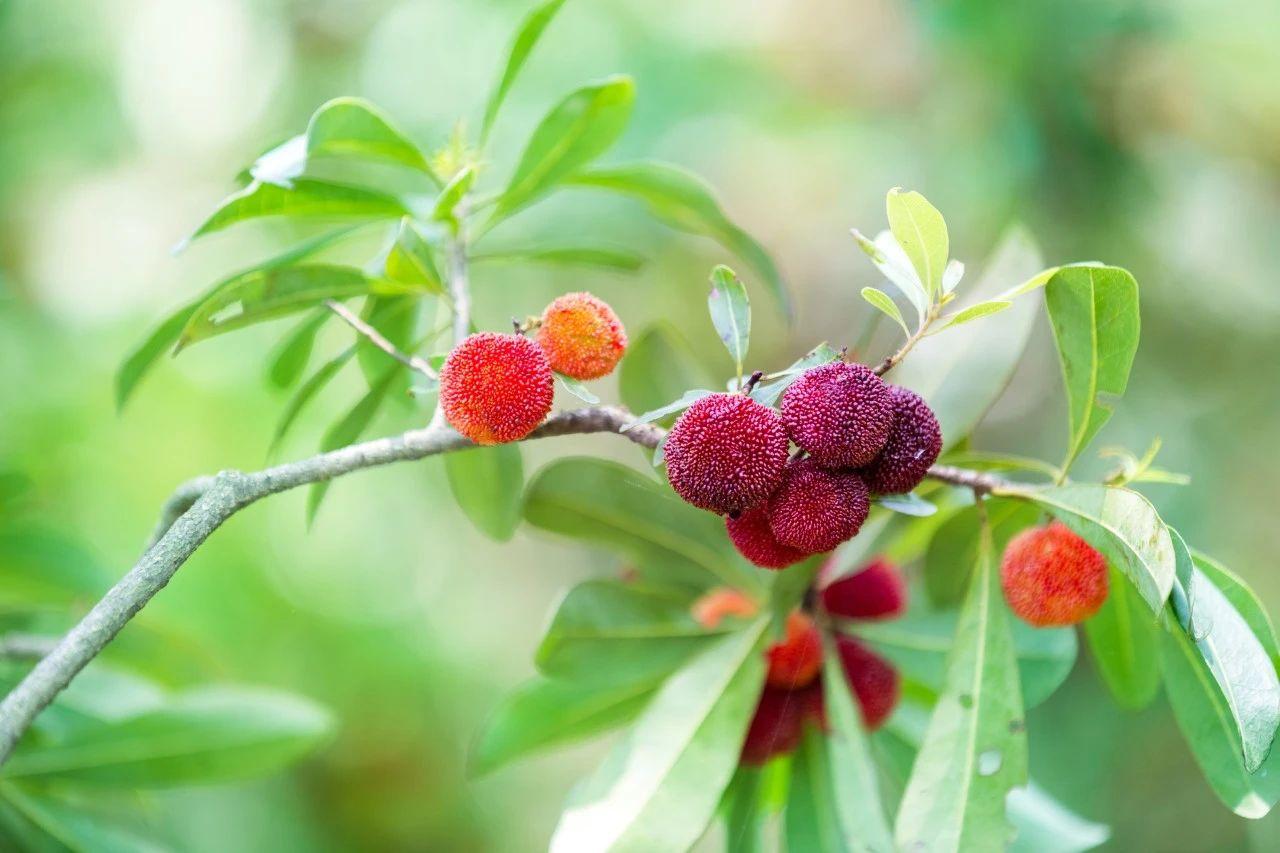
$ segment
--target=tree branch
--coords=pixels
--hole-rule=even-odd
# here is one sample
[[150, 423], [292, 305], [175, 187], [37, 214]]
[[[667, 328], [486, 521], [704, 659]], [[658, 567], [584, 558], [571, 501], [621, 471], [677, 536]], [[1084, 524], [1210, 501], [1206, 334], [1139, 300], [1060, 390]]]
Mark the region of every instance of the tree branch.
[[439, 377], [427, 361], [416, 355], [409, 355], [401, 352], [396, 346], [373, 327], [365, 322], [343, 304], [332, 299], [328, 299], [323, 303], [326, 307], [374, 345], [391, 357], [405, 366], [422, 374], [433, 380]]

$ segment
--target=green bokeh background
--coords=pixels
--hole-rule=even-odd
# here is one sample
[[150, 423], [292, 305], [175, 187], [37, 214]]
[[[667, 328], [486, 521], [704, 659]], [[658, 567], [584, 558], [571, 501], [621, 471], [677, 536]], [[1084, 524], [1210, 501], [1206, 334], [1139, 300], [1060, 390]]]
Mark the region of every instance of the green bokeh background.
[[[1187, 539], [1247, 577], [1274, 612], [1280, 611], [1280, 528], [1274, 521], [1280, 427], [1280, 86], [1280, 5], [1262, 0], [1228, 2], [792, 0], [570, 0], [512, 94], [495, 133], [492, 162], [502, 177], [537, 117], [577, 82], [619, 71], [634, 74], [640, 91], [633, 123], [611, 160], [651, 155], [689, 166], [712, 180], [732, 215], [774, 252], [797, 298], [797, 323], [788, 330], [757, 287], [752, 362], [776, 370], [820, 340], [857, 344], [869, 318], [858, 289], [878, 282], [847, 230], [883, 228], [883, 191], [897, 184], [921, 190], [949, 217], [953, 254], [977, 269], [986, 250], [1014, 218], [1031, 227], [1050, 262], [1099, 259], [1131, 269], [1142, 286], [1144, 335], [1127, 397], [1100, 442], [1142, 450], [1154, 435], [1164, 437], [1163, 466], [1191, 474], [1194, 485], [1146, 490]], [[443, 144], [458, 115], [477, 123], [484, 95], [524, 4], [475, 0], [256, 2], [249, 0], [13, 0], [0, 8], [0, 467], [26, 475], [40, 522], [77, 538], [109, 578], [131, 565], [163, 499], [181, 478], [229, 467], [260, 468], [282, 399], [262, 379], [277, 326], [203, 344], [157, 370], [123, 414], [115, 412], [111, 383], [116, 364], [156, 321], [220, 274], [270, 251], [283, 232], [249, 224], [171, 258], [169, 251], [232, 186], [231, 177], [265, 147], [299, 131], [317, 104], [341, 93], [371, 98], [427, 145]], [[174, 684], [230, 680], [292, 688], [337, 710], [338, 739], [291, 774], [256, 784], [160, 795], [156, 811], [181, 847], [196, 850], [366, 849], [533, 850], [544, 847], [567, 789], [601, 754], [598, 744], [541, 757], [475, 782], [465, 776], [466, 747], [497, 697], [532, 672], [531, 651], [558, 591], [574, 579], [617, 568], [611, 557], [523, 531], [507, 546], [484, 541], [453, 506], [439, 459], [354, 476], [336, 485], [310, 531], [299, 492], [253, 507], [220, 531], [126, 634], [157, 630], [172, 638], [162, 670]], [[1115, 709], [1083, 658], [1067, 687], [1030, 717], [1032, 774], [1080, 814], [1114, 825], [1113, 850], [1275, 850], [1280, 821], [1243, 822], [1218, 804], [1195, 768], [1162, 700], [1137, 716]], [[638, 275], [493, 269], [476, 274], [477, 325], [496, 329], [569, 289], [591, 289], [614, 304], [634, 335], [656, 319], [670, 320], [720, 373], [728, 370], [703, 309], [706, 270], [727, 257], [709, 242], [676, 236], [625, 204], [569, 192], [503, 226], [507, 236], [595, 236], [641, 249], [654, 260]], [[976, 446], [1059, 457], [1064, 435], [1060, 386], [1047, 326], [1042, 320], [1018, 375], [976, 439]], [[356, 398], [362, 378], [354, 371], [324, 395], [280, 456], [308, 455], [325, 427]], [[528, 446], [526, 470], [565, 452], [599, 453], [643, 465], [640, 453], [604, 436]], [[401, 430], [426, 416], [408, 404], [387, 410], [376, 432]], [[339, 348], [346, 333], [330, 328], [321, 345]]]

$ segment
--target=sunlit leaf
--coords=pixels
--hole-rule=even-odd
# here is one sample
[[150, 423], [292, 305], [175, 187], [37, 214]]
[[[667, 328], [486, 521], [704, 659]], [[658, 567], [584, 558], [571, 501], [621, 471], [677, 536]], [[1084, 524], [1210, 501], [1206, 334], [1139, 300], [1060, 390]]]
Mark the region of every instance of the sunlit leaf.
[[388, 251], [384, 264], [385, 277], [392, 281], [421, 288], [436, 295], [444, 294], [446, 289], [429, 245], [409, 217], [401, 221], [396, 239]]
[[934, 515], [937, 511], [937, 506], [913, 493], [906, 494], [882, 495], [875, 497], [873, 503], [877, 506], [902, 514], [915, 517], [926, 517]]
[[1008, 853], [1083, 853], [1105, 843], [1111, 836], [1110, 828], [1106, 825], [1087, 820], [1072, 812], [1052, 798], [1033, 782], [1024, 788], [1016, 788], [1010, 792], [1007, 801], [1009, 819], [1017, 831]]
[[470, 190], [476, 178], [476, 170], [471, 166], [465, 166], [457, 173], [441, 191], [433, 208], [432, 217], [437, 220], [456, 225], [458, 221], [458, 216], [455, 209], [459, 203]]
[[745, 287], [730, 268], [721, 265], [713, 269], [711, 276], [711, 288], [708, 300], [708, 305], [714, 328], [734, 361], [739, 381], [742, 379], [745, 360], [748, 352], [751, 323], [751, 308]]
[[864, 287], [861, 291], [862, 298], [898, 324], [906, 335], [910, 336], [910, 331], [907, 326], [898, 307], [889, 296], [882, 291], [871, 287]]
[[998, 313], [1012, 306], [1012, 302], [996, 300], [992, 300], [973, 305], [945, 318], [945, 323], [939, 330], [943, 330]]
[[191, 236], [188, 241], [250, 219], [278, 216], [315, 219], [392, 219], [409, 214], [402, 203], [394, 197], [371, 190], [313, 179], [297, 179], [289, 188], [255, 181], [242, 190], [228, 197], [220, 206]]
[[840, 359], [840, 354], [824, 341], [804, 356], [782, 371], [769, 375], [751, 391], [751, 398], [767, 406], [773, 407], [786, 388], [808, 369]]
[[949, 241], [946, 223], [941, 215], [920, 193], [896, 188], [889, 191], [886, 201], [887, 211], [891, 232], [910, 260], [928, 294], [933, 298], [942, 291], [943, 277], [949, 254]]
[[375, 106], [358, 98], [341, 97], [329, 101], [320, 107], [311, 118], [306, 137], [307, 156], [351, 157], [385, 161], [405, 166], [427, 175], [434, 182], [438, 182], [420, 149], [402, 132], [394, 127], [390, 119]]
[[517, 443], [471, 449], [445, 454], [444, 463], [451, 491], [460, 509], [482, 533], [497, 541], [508, 541], [518, 526], [521, 517], [524, 481], [521, 449]]
[[1272, 660], [1280, 667], [1280, 649], [1272, 620], [1258, 596], [1241, 577], [1213, 559], [1197, 551], [1192, 551], [1191, 555], [1195, 565], [1224, 596], [1247, 623]]
[[916, 310], [918, 320], [923, 320], [930, 304], [930, 298], [911, 262], [891, 232], [886, 230], [877, 234], [874, 240], [868, 238], [856, 229], [851, 229], [851, 233], [857, 243], [885, 278], [903, 294]]
[[505, 66], [487, 101], [481, 128], [480, 139], [482, 146], [487, 140], [499, 110], [508, 92], [543, 32], [563, 5], [565, 0], [545, 0], [532, 9], [523, 20], [508, 51]]

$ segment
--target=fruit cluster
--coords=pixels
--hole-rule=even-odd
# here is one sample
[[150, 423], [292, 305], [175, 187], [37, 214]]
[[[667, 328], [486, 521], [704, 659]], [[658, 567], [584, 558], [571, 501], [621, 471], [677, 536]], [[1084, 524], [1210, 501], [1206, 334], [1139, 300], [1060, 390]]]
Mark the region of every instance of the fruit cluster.
[[[806, 725], [812, 724], [825, 731], [827, 726], [822, 674], [823, 652], [821, 636], [812, 618], [800, 609], [788, 615], [784, 638], [766, 649], [766, 679], [742, 746], [741, 763], [760, 766], [773, 757], [793, 751], [802, 739]], [[906, 589], [902, 576], [892, 564], [877, 558], [853, 574], [831, 580], [831, 562], [822, 568], [815, 606], [826, 620], [886, 620], [900, 617], [906, 609]], [[856, 638], [836, 632], [834, 642], [844, 676], [857, 703], [866, 729], [876, 730], [892, 714], [900, 695], [899, 675], [894, 667]], [[756, 614], [756, 604], [737, 590], [722, 588], [710, 592], [694, 604], [693, 614], [704, 627], [715, 628], [726, 617], [748, 618]]]
[[537, 327], [534, 341], [519, 333], [480, 332], [469, 336], [452, 350], [440, 371], [440, 402], [447, 422], [475, 444], [488, 445], [518, 441], [534, 430], [551, 411], [554, 393], [554, 372], [578, 380], [598, 379], [611, 373], [625, 351], [628, 339], [620, 320], [608, 304], [588, 293], [571, 293], [555, 298], [531, 324]]
[[[670, 432], [664, 450], [669, 482], [680, 497], [697, 507], [725, 515], [728, 535], [739, 552], [757, 566], [779, 570], [814, 554], [829, 551], [858, 533], [869, 512], [871, 495], [907, 493], [916, 487], [936, 460], [943, 443], [936, 416], [916, 393], [887, 383], [866, 366], [840, 360], [806, 370], [783, 392], [779, 411], [754, 400], [747, 393], [719, 393], [700, 398], [681, 415]], [[800, 451], [791, 455], [792, 442]]]

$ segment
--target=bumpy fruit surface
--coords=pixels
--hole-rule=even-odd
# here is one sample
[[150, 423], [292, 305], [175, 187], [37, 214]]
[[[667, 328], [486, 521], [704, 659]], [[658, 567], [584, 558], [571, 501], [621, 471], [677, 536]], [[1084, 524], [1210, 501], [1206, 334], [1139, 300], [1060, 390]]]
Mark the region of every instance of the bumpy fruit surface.
[[789, 753], [799, 745], [806, 721], [811, 720], [822, 726], [822, 684], [820, 679], [801, 689], [789, 690], [765, 687], [759, 701], [745, 737], [740, 762], [751, 766], [762, 766], [772, 757]]
[[561, 295], [544, 310], [537, 332], [537, 342], [543, 349], [553, 370], [579, 380], [598, 379], [611, 373], [625, 352], [628, 338], [621, 322], [610, 306], [590, 293], [581, 292]]
[[837, 361], [808, 370], [787, 388], [781, 399], [782, 416], [790, 438], [822, 466], [832, 468], [854, 468], [870, 463], [886, 444], [893, 424], [893, 405], [887, 385], [866, 366]]
[[755, 602], [739, 590], [726, 587], [719, 587], [709, 591], [694, 602], [691, 609], [691, 613], [697, 622], [707, 629], [716, 629], [726, 617], [749, 618], [759, 612]]
[[1095, 549], [1059, 521], [1046, 526], [1027, 529], [1013, 538], [1006, 547], [1001, 566], [1001, 579], [1006, 601], [1017, 616], [1035, 626], [1063, 626], [1075, 624], [1095, 614], [1105, 601], [1109, 589], [1106, 561]]
[[700, 399], [687, 409], [675, 423], [668, 436], [664, 451], [669, 481], [676, 493], [692, 505], [721, 514], [741, 512], [761, 503], [779, 486], [787, 462], [789, 445], [784, 427], [778, 413], [741, 394], [717, 393]]
[[896, 669], [857, 640], [846, 636], [837, 636], [836, 648], [847, 681], [860, 707], [864, 723], [868, 729], [873, 731], [881, 726], [894, 710], [900, 697], [900, 678]]
[[778, 542], [772, 531], [765, 506], [761, 505], [742, 513], [736, 517], [726, 515], [726, 529], [730, 539], [739, 553], [756, 566], [769, 569], [782, 569], [802, 560], [807, 556], [804, 552], [785, 546]]
[[811, 619], [798, 611], [790, 613], [787, 620], [785, 637], [766, 651], [767, 668], [766, 685], [776, 688], [795, 689], [811, 684], [820, 672], [822, 663], [822, 647], [821, 636]]
[[854, 472], [831, 470], [820, 467], [811, 457], [789, 463], [780, 488], [769, 498], [767, 509], [771, 530], [779, 543], [807, 554], [821, 553], [832, 549], [856, 534], [867, 517], [870, 506], [868, 492], [860, 477]]
[[[831, 615], [846, 618], [868, 620], [885, 620], [899, 617], [905, 612], [907, 603], [907, 591], [905, 582], [901, 574], [893, 564], [882, 558], [876, 558], [854, 573], [828, 583], [821, 591], [821, 598], [824, 609]], [[828, 572], [829, 561], [823, 570], [823, 575]]]
[[551, 409], [554, 395], [553, 373], [546, 357], [536, 344], [520, 335], [484, 332], [469, 336], [450, 353], [440, 372], [440, 400], [446, 419], [457, 431], [477, 444], [488, 445], [514, 441], [525, 437], [544, 420]]
[[927, 472], [937, 459], [942, 447], [942, 433], [935, 415], [921, 397], [906, 388], [891, 386], [894, 412], [893, 426], [886, 443], [879, 455], [861, 472], [873, 494], [897, 494], [910, 492], [923, 480]]

